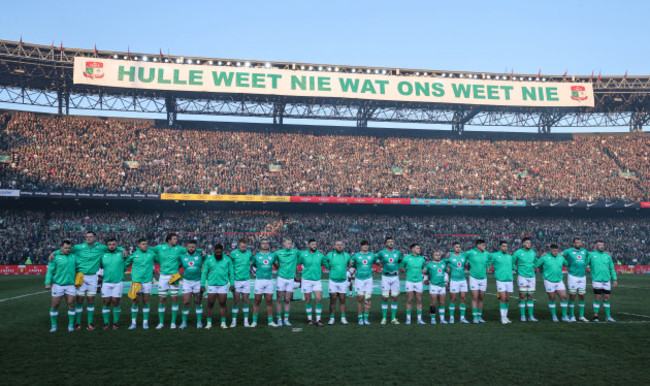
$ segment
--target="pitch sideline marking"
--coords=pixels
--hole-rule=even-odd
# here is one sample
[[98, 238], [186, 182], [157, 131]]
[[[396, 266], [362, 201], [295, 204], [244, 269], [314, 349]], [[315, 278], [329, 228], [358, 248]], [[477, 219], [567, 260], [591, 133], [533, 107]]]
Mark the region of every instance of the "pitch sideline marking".
[[643, 317], [646, 318], [650, 318], [650, 316], [646, 315], [631, 313], [623, 312], [619, 312], [622, 314], [633, 316]]
[[3, 302], [11, 300], [13, 300], [29, 296], [45, 293], [50, 292], [50, 291], [45, 290], [47, 291], [43, 291], [27, 294], [9, 298], [1, 299], [0, 298], [0, 303]]

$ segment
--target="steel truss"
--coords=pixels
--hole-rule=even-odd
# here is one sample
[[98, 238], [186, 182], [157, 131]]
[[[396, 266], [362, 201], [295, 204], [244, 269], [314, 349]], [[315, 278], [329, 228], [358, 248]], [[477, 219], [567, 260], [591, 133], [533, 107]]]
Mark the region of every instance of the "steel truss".
[[[587, 109], [503, 108], [438, 104], [406, 103], [324, 98], [293, 98], [274, 96], [190, 93], [104, 88], [74, 85], [72, 81], [72, 67], [75, 56], [129, 60], [142, 60], [147, 54], [124, 52], [74, 49], [0, 40], [0, 103], [7, 103], [54, 108], [61, 114], [67, 114], [72, 110], [86, 110], [165, 114], [170, 125], [175, 124], [178, 114], [258, 117], [270, 117], [275, 125], [282, 125], [284, 118], [295, 118], [356, 121], [358, 127], [367, 127], [369, 121], [406, 123], [449, 124], [457, 134], [462, 134], [466, 125], [479, 126], [536, 127], [539, 133], [549, 133], [552, 127], [629, 127], [629, 131], [641, 131], [650, 120], [650, 76], [610, 77], [544, 76], [545, 80], [565, 82], [592, 82], [595, 94], [595, 107]], [[342, 66], [276, 62], [271, 63], [245, 62], [252, 67], [271, 66], [275, 68], [290, 69], [336, 70], [342, 72], [380, 73], [397, 76], [446, 76], [488, 79], [537, 79], [537, 75], [459, 72]], [[233, 59], [195, 58], [194, 61], [206, 65], [219, 62], [236, 64], [246, 61]], [[161, 61], [173, 61], [185, 59], [177, 56], [147, 55]]]

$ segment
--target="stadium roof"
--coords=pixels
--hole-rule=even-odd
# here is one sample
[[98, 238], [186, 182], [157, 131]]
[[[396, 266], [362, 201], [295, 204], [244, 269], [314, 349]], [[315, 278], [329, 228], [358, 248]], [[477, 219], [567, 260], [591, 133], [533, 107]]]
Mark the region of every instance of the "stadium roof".
[[[358, 127], [366, 127], [368, 121], [449, 124], [455, 132], [462, 133], [465, 125], [486, 126], [537, 127], [540, 133], [549, 133], [552, 127], [629, 127], [630, 131], [640, 131], [650, 120], [650, 75], [638, 76], [595, 76], [489, 73], [419, 69], [349, 66], [343, 65], [263, 61], [154, 54], [67, 48], [0, 40], [0, 102], [54, 108], [67, 115], [71, 109], [84, 110], [167, 114], [168, 122], [174, 125], [177, 114], [189, 114], [272, 118], [274, 124], [283, 124], [283, 118], [299, 118], [356, 121]], [[73, 80], [73, 63], [75, 57], [121, 60], [127, 61], [187, 64], [205, 66], [224, 66], [323, 72], [379, 74], [389, 76], [403, 77], [512, 80], [517, 81], [591, 83], [594, 89], [594, 107], [563, 108], [553, 107], [511, 107], [369, 100], [340, 98], [294, 97], [248, 93], [235, 94], [132, 89], [75, 84]]]

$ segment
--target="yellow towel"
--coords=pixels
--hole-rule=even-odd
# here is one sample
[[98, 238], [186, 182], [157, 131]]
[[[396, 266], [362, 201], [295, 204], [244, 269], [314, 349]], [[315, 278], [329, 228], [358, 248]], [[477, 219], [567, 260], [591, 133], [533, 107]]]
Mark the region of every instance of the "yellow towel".
[[75, 287], [78, 288], [83, 284], [84, 280], [84, 274], [80, 272], [77, 272], [75, 278]]
[[173, 284], [182, 278], [181, 274], [180, 273], [176, 273], [171, 275], [169, 280], [169, 284]]
[[141, 284], [139, 283], [133, 282], [131, 286], [127, 295], [132, 301], [136, 299], [137, 295], [137, 294], [141, 289]]

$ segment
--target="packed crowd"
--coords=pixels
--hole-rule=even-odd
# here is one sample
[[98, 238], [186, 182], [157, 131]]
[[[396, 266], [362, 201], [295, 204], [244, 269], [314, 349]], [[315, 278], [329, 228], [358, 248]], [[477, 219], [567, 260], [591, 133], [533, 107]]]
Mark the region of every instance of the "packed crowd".
[[570, 140], [493, 140], [324, 135], [272, 132], [258, 132], [157, 128], [147, 121], [126, 121], [68, 117], [38, 116], [31, 113], [5, 113], [0, 120], [0, 152], [11, 157], [11, 163], [0, 163], [0, 188], [159, 193], [165, 192], [239, 194], [455, 198], [536, 199], [568, 198], [586, 200], [616, 199], [645, 200], [650, 199], [650, 136], [644, 133], [621, 136], [611, 135], [579, 135]]
[[279, 248], [283, 237], [292, 237], [297, 248], [306, 249], [307, 241], [311, 238], [318, 240], [320, 250], [331, 251], [334, 240], [345, 240], [347, 251], [356, 252], [362, 239], [370, 241], [371, 250], [382, 250], [385, 237], [394, 236], [398, 248], [406, 251], [409, 244], [416, 242], [421, 243], [424, 255], [431, 256], [435, 249], [448, 251], [453, 241], [460, 241], [464, 250], [471, 249], [476, 238], [486, 238], [489, 250], [496, 250], [498, 241], [503, 239], [511, 242], [511, 248], [519, 248], [521, 237], [530, 236], [537, 252], [547, 251], [550, 243], [558, 243], [562, 248], [569, 247], [574, 236], [581, 236], [589, 249], [596, 239], [603, 239], [614, 260], [626, 264], [650, 264], [650, 248], [646, 240], [650, 230], [650, 219], [592, 217], [588, 218], [568, 217], [409, 216], [299, 213], [284, 213], [264, 211], [217, 211], [157, 212], [90, 211], [74, 212], [57, 210], [50, 212], [5, 210], [0, 217], [0, 261], [3, 265], [24, 263], [28, 256], [34, 264], [43, 264], [50, 251], [57, 250], [63, 238], [82, 243], [85, 231], [94, 230], [102, 241], [114, 236], [122, 247], [133, 250], [139, 237], [146, 237], [151, 245], [163, 243], [168, 232], [179, 233], [181, 243], [197, 238], [199, 246], [211, 250], [216, 243], [223, 243], [227, 249], [234, 249], [239, 238], [247, 237], [253, 249], [258, 249], [261, 237], [271, 240], [272, 248]]

